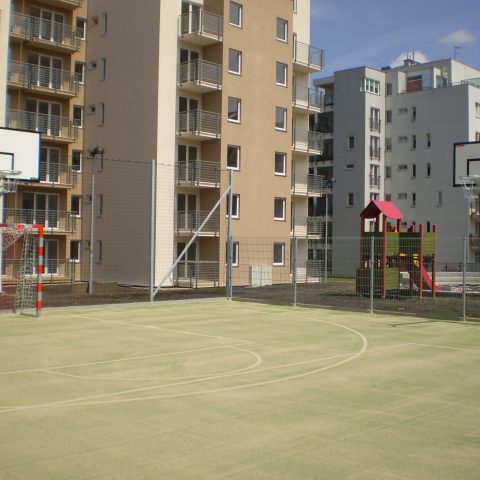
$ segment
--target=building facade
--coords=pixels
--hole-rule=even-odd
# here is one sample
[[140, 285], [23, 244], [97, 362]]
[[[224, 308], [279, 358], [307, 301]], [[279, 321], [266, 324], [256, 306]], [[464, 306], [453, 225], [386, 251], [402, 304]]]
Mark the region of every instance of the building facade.
[[17, 192], [8, 196], [3, 208], [3, 222], [11, 224], [16, 223], [41, 224], [45, 226], [45, 281], [72, 281], [80, 278], [79, 264], [81, 248], [82, 182], [84, 107], [85, 64], [87, 24], [87, 0], [40, 0], [36, 1], [2, 0], [0, 4], [0, 126], [22, 130], [41, 131], [40, 182], [19, 182]]
[[[442, 238], [460, 238], [467, 234], [479, 235], [478, 213], [473, 205], [467, 214], [467, 206], [462, 189], [453, 186], [453, 145], [457, 142], [474, 141], [480, 139], [480, 71], [455, 60], [444, 60], [421, 64], [407, 59], [402, 67], [378, 70], [366, 67], [336, 72], [332, 77], [315, 80], [315, 85], [325, 96], [325, 113], [315, 116], [315, 129], [328, 133], [324, 155], [312, 157], [311, 170], [335, 179], [333, 186], [333, 203], [332, 232], [335, 237], [357, 236], [359, 231], [359, 214], [371, 199], [392, 200], [405, 215], [404, 225], [425, 224], [428, 232], [437, 223]], [[324, 214], [325, 204], [323, 199], [318, 202], [311, 201], [311, 208], [318, 214]], [[445, 247], [447, 261], [459, 261], [458, 252]], [[470, 241], [469, 257], [479, 259], [477, 243]]]

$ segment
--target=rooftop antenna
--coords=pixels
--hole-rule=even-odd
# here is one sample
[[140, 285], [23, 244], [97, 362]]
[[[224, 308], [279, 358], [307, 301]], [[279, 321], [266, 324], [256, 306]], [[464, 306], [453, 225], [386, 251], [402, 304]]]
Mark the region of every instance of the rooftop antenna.
[[456, 59], [459, 55], [462, 48], [463, 47], [458, 46], [454, 46], [454, 54], [453, 58]]

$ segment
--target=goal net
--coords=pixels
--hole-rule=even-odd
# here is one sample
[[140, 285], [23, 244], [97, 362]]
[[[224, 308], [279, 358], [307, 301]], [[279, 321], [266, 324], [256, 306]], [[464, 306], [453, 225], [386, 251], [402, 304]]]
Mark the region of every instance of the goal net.
[[0, 259], [0, 309], [4, 311], [12, 311], [18, 314], [40, 315], [42, 307], [42, 284], [43, 262], [43, 227], [38, 225], [0, 225], [0, 237], [2, 248]]

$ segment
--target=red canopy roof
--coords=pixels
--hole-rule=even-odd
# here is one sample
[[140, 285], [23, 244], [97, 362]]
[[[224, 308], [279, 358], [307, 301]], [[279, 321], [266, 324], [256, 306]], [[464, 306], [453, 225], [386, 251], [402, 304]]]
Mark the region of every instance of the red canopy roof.
[[366, 219], [376, 218], [381, 213], [385, 215], [386, 217], [397, 220], [401, 220], [404, 216], [393, 203], [389, 201], [373, 200], [360, 214], [361, 218]]

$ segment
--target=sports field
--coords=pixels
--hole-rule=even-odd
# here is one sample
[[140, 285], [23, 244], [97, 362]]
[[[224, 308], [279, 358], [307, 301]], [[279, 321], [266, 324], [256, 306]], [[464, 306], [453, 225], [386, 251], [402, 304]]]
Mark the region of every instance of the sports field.
[[0, 316], [0, 478], [8, 480], [133, 479], [251, 479], [452, 480], [480, 478], [480, 325], [365, 314], [216, 301], [206, 302], [48, 310], [41, 319]]

